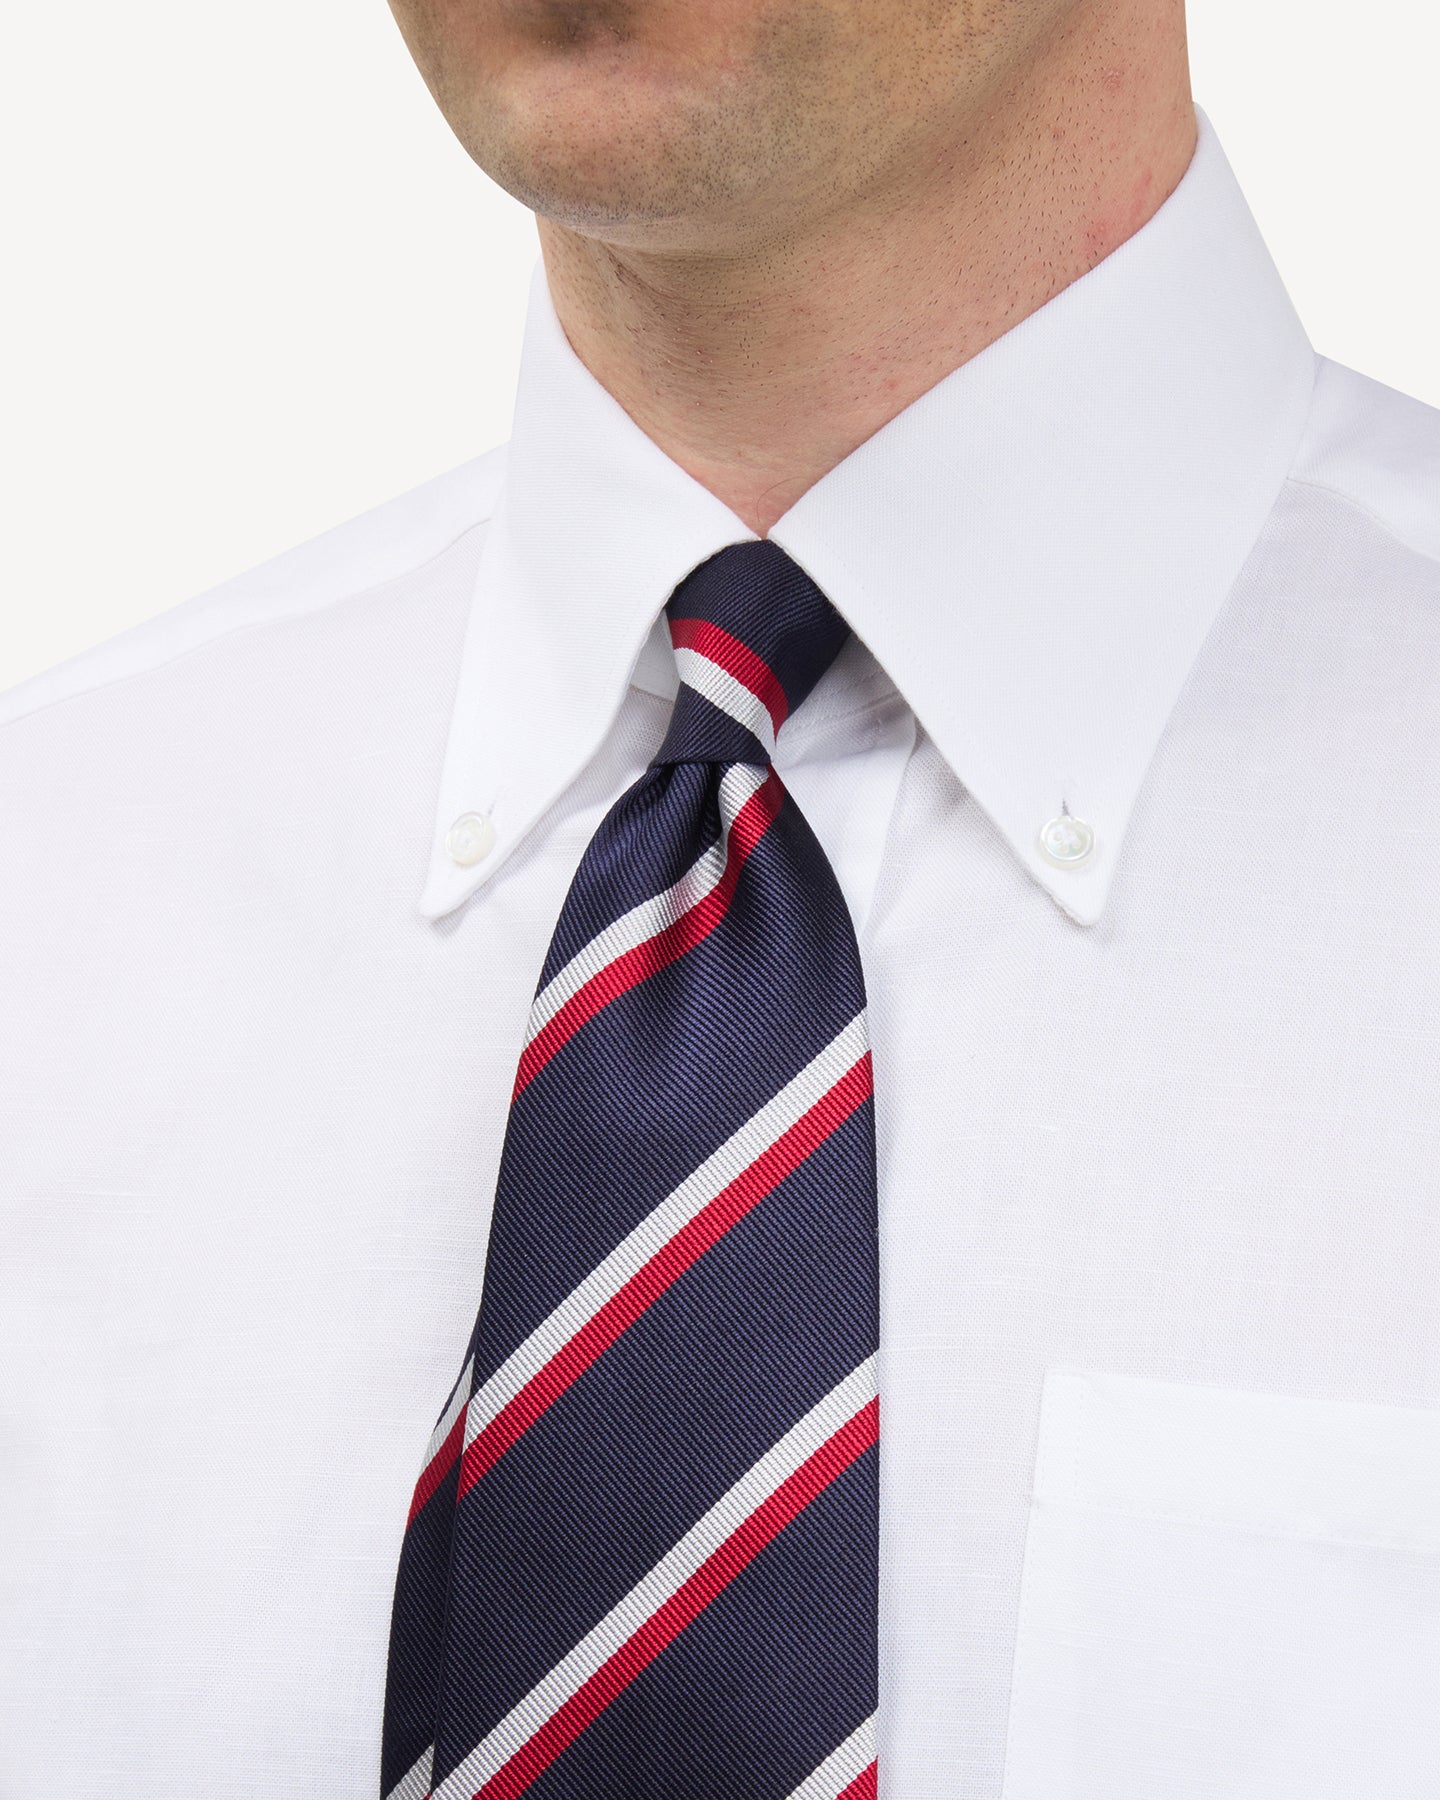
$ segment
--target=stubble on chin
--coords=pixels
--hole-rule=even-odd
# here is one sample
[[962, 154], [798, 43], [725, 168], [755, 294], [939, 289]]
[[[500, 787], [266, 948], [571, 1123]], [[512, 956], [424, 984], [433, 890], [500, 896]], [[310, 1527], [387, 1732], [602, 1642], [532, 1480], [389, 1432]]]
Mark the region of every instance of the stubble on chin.
[[[735, 220], [737, 228], [816, 152], [816, 127], [825, 115], [837, 21], [833, 0], [769, 0], [736, 7], [730, 24], [689, 33], [685, 9], [705, 0], [478, 0], [421, 0], [422, 6], [458, 8], [431, 38], [433, 91], [468, 153], [494, 181], [541, 217], [586, 234], [687, 232], [686, 222]], [[468, 10], [472, 30], [460, 29]]]
[[637, 0], [502, 0], [497, 10], [505, 27], [515, 35], [551, 49], [591, 46], [600, 40], [623, 44], [633, 36], [637, 17]]

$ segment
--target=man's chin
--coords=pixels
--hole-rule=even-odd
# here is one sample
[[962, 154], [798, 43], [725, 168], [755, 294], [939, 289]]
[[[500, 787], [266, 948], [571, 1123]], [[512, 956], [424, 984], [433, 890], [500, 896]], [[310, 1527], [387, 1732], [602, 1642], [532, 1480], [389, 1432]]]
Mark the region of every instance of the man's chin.
[[502, 105], [489, 110], [464, 137], [471, 155], [492, 179], [541, 217], [584, 233], [620, 238], [632, 231], [645, 239], [705, 218], [717, 223], [726, 212], [743, 212], [746, 169], [723, 118], [675, 85], [667, 91], [653, 81], [630, 82], [623, 71], [598, 84], [569, 70], [561, 78], [509, 84]]

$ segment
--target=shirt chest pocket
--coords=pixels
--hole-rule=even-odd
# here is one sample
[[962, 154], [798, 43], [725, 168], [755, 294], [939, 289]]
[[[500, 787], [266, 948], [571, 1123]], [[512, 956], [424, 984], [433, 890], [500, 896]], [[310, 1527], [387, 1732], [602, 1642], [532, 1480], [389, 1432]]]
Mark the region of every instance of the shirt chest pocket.
[[1440, 1410], [1279, 1397], [1055, 1370], [1047, 1379], [1025, 1564], [1003, 1800], [1426, 1800], [1440, 1793]]

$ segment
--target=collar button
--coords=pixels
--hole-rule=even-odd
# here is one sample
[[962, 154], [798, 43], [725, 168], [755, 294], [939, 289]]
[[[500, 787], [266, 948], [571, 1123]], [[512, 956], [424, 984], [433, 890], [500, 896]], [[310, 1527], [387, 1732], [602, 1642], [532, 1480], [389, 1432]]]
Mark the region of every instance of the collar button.
[[483, 860], [493, 848], [496, 834], [493, 824], [487, 814], [471, 812], [459, 816], [447, 831], [444, 847], [452, 861], [460, 867], [471, 867]]
[[1038, 837], [1038, 846], [1041, 856], [1052, 865], [1064, 869], [1074, 869], [1088, 861], [1094, 852], [1096, 839], [1093, 828], [1085, 821], [1066, 813], [1049, 820], [1041, 827]]

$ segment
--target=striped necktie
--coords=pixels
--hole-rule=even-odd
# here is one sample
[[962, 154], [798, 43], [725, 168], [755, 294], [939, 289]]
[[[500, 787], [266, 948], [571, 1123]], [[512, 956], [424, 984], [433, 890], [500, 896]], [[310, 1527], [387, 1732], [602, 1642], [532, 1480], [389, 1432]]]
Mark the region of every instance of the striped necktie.
[[682, 581], [666, 609], [682, 686], [657, 758], [603, 819], [573, 878], [538, 985], [511, 1102], [478, 1317], [462, 1372], [437, 1422], [411, 1505], [394, 1599], [382, 1758], [385, 1800], [858, 1800], [876, 1795], [878, 1472], [876, 1179], [871, 1074], [857, 938], [827, 858], [770, 764], [776, 733], [833, 661], [848, 631], [817, 585], [768, 539], [726, 547]]

